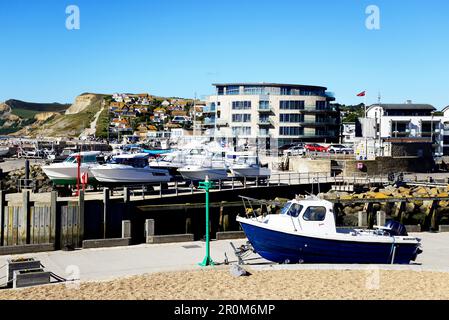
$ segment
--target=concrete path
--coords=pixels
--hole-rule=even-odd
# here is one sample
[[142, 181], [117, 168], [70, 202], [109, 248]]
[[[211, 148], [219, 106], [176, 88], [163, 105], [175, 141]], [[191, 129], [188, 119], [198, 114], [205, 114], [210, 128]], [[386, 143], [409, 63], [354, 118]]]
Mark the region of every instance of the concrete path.
[[[118, 277], [137, 275], [156, 272], [191, 270], [199, 269], [198, 263], [203, 260], [205, 252], [205, 243], [197, 241], [184, 243], [153, 245], [144, 244], [135, 246], [99, 249], [87, 249], [72, 251], [61, 251], [23, 255], [27, 257], [33, 257], [41, 261], [46, 269], [66, 278], [75, 277], [84, 281], [99, 280], [106, 280]], [[419, 271], [423, 270], [442, 271], [449, 272], [449, 233], [418, 233], [414, 235], [422, 238], [424, 252], [419, 257], [415, 264], [405, 266], [397, 265], [329, 265], [325, 264], [319, 265], [304, 264], [300, 265], [274, 265], [254, 254], [250, 254], [246, 259], [248, 265], [254, 270], [291, 269], [370, 269], [375, 268], [401, 270], [405, 269]], [[211, 241], [211, 254], [214, 261], [223, 264], [226, 253], [230, 263], [236, 263], [236, 258], [230, 245], [230, 241]], [[0, 261], [0, 266], [4, 265], [10, 256], [1, 256]], [[237, 246], [244, 244], [247, 240], [233, 240], [232, 242]], [[2, 268], [0, 272], [0, 277], [4, 275], [6, 269]], [[74, 276], [79, 269], [79, 277]]]

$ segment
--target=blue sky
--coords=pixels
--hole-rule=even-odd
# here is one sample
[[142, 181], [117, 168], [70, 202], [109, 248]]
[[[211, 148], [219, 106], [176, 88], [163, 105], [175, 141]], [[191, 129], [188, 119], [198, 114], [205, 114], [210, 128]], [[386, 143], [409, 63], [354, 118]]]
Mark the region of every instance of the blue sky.
[[[147, 92], [158, 95], [193, 97], [196, 92], [199, 97], [213, 93], [212, 82], [273, 82], [323, 85], [335, 92], [338, 102], [346, 104], [364, 102], [355, 95], [364, 90], [368, 91], [367, 103], [375, 102], [380, 90], [383, 102], [401, 103], [408, 99], [422, 103], [431, 103], [439, 109], [449, 104], [449, 1], [445, 0], [320, 0], [311, 1], [291, 0], [229, 0], [225, 1], [183, 0], [35, 0], [0, 0], [0, 101], [12, 98], [38, 102], [71, 102], [79, 93]], [[66, 6], [76, 4], [81, 12], [81, 29], [69, 31], [65, 28]], [[367, 30], [365, 8], [372, 3], [380, 8], [381, 30]]]

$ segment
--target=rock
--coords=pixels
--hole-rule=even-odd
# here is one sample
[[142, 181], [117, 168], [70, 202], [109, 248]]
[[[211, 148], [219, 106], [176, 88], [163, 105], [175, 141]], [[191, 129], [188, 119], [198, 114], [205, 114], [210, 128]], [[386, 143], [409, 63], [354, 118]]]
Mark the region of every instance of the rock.
[[439, 206], [445, 208], [443, 207], [448, 207], [449, 203], [448, 201], [440, 201], [439, 204]]
[[407, 202], [405, 205], [405, 211], [408, 213], [413, 213], [415, 210], [415, 204], [411, 202]]
[[427, 195], [429, 194], [429, 190], [427, 188], [423, 187], [419, 187], [417, 188], [413, 191], [413, 195], [417, 194], [416, 195], [418, 196]]
[[380, 189], [379, 192], [380, 193], [386, 196], [390, 196], [397, 190], [395, 189], [391, 190], [389, 189]]

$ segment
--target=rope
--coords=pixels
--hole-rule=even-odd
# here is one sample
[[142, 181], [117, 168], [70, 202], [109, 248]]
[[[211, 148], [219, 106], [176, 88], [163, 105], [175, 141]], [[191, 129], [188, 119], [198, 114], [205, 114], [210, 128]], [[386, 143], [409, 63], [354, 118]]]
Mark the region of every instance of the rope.
[[[58, 282], [63, 282], [72, 281], [76, 281], [74, 280], [68, 280], [52, 272], [50, 272], [51, 277], [52, 277]], [[40, 265], [44, 270], [45, 268], [45, 267], [41, 262]]]
[[391, 248], [389, 257], [390, 263], [390, 264], [394, 262], [393, 261], [392, 259], [395, 257], [392, 256], [393, 254], [395, 243], [395, 238], [393, 235], [393, 240]]

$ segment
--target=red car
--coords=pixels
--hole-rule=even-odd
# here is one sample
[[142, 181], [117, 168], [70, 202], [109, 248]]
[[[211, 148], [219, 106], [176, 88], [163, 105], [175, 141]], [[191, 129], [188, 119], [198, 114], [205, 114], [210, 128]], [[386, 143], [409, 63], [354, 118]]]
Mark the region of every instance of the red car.
[[312, 143], [310, 144], [306, 144], [304, 147], [307, 151], [312, 152], [326, 152], [328, 148], [318, 144]]

